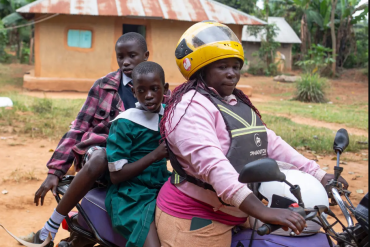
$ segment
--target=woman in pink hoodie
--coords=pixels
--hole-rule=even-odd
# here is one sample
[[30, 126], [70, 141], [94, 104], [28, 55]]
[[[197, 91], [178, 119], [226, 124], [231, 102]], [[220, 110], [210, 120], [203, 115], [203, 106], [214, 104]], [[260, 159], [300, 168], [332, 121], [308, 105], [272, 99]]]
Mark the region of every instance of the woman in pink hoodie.
[[[244, 52], [239, 40], [227, 26], [210, 20], [192, 25], [181, 37], [175, 53], [177, 64], [181, 72], [188, 81], [175, 89], [166, 109], [161, 125], [161, 134], [166, 139], [174, 172], [171, 178], [164, 184], [157, 198], [156, 225], [162, 246], [213, 246], [228, 247], [231, 243], [231, 229], [236, 225], [243, 224], [250, 215], [266, 223], [278, 224], [291, 229], [298, 235], [303, 230], [306, 224], [304, 219], [298, 214], [286, 209], [276, 209], [265, 207], [253, 192], [254, 185], [248, 185], [238, 182], [238, 173], [246, 163], [262, 158], [267, 157], [291, 164], [315, 177], [324, 184], [334, 176], [320, 169], [319, 164], [305, 158], [265, 126], [258, 111], [243, 92], [236, 89], [244, 59]], [[342, 177], [341, 182], [346, 183]]]

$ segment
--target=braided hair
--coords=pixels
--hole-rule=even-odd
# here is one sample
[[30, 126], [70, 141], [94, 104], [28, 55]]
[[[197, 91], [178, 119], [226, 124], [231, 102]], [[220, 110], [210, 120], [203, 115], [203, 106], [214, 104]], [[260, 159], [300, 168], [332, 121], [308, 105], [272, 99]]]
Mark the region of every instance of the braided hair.
[[[165, 111], [160, 123], [160, 132], [162, 137], [161, 141], [167, 138], [170, 133], [175, 130], [175, 129], [185, 114], [190, 104], [191, 104], [199, 86], [203, 85], [204, 90], [205, 90], [211, 94], [213, 93], [203, 80], [201, 71], [195, 75], [195, 78], [188, 81], [175, 88], [170, 98], [167, 102], [167, 107], [166, 105]], [[176, 106], [182, 99], [183, 95], [194, 88], [195, 90], [190, 102], [185, 109], [184, 114], [180, 118], [176, 125], [170, 130], [166, 133], [166, 123], [168, 123], [168, 126], [172, 126], [172, 120]], [[243, 93], [240, 89], [235, 88], [233, 92], [235, 96], [246, 104], [253, 109], [256, 114], [261, 118], [261, 115], [257, 108], [253, 105], [248, 96]], [[261, 119], [262, 123], [265, 124]]]

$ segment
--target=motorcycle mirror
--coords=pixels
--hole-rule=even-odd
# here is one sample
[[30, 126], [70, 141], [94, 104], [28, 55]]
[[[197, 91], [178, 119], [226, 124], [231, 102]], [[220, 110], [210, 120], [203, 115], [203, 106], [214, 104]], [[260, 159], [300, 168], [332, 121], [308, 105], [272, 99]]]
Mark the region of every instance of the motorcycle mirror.
[[268, 158], [263, 158], [265, 159], [260, 159], [249, 163], [244, 166], [240, 172], [238, 180], [243, 183], [269, 182], [273, 181], [277, 181], [281, 182], [285, 181], [285, 174], [280, 171], [278, 166], [275, 160]]
[[343, 129], [338, 130], [338, 131], [336, 134], [334, 141], [333, 148], [336, 154], [337, 153], [339, 152], [341, 154], [347, 147], [349, 143], [349, 138], [347, 130], [342, 128]]

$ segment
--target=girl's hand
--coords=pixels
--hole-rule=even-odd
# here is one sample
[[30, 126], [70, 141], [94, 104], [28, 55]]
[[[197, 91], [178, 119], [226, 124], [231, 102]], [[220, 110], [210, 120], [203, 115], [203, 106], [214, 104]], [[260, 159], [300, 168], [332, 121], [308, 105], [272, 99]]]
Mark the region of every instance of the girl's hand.
[[168, 153], [166, 145], [166, 143], [164, 142], [162, 143], [153, 151], [155, 159], [155, 161], [162, 160], [164, 158], [168, 158]]
[[284, 230], [287, 231], [288, 227], [294, 231], [297, 235], [301, 233], [307, 225], [305, 219], [299, 214], [288, 209], [268, 208], [266, 206], [266, 212], [265, 216], [261, 218], [261, 221], [265, 223], [273, 224], [282, 225]]

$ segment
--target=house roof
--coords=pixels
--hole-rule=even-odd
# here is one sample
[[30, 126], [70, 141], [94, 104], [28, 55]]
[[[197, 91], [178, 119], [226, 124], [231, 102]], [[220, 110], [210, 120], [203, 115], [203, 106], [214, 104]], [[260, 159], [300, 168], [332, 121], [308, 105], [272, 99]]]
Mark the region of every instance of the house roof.
[[[276, 24], [276, 25], [279, 29], [275, 38], [275, 41], [281, 43], [296, 43], [300, 44], [301, 42], [300, 38], [297, 35], [290, 25], [287, 23], [283, 17], [269, 17], [268, 20], [268, 24]], [[244, 26], [243, 28], [242, 37], [242, 41], [255, 42], [261, 42], [261, 38], [262, 34], [264, 37], [264, 31], [259, 32], [256, 37], [248, 33], [248, 26]]]
[[192, 21], [196, 22], [206, 20], [214, 20], [225, 24], [258, 25], [266, 24], [267, 23], [257, 18], [227, 6], [212, 0], [39, 0], [17, 9], [18, 13], [62, 14], [79, 15], [112, 16], [120, 16], [175, 20], [186, 21]]

